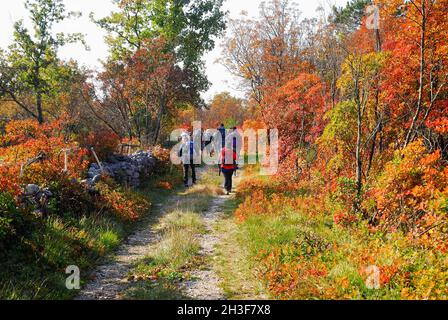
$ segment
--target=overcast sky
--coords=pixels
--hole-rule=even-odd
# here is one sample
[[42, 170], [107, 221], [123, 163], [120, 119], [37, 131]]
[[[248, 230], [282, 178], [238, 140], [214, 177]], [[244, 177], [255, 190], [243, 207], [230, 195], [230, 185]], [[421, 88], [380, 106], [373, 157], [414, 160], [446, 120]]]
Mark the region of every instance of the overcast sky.
[[[91, 22], [89, 18], [89, 13], [93, 11], [96, 17], [102, 17], [106, 16], [115, 9], [111, 0], [64, 0], [67, 10], [72, 11], [79, 11], [83, 13], [82, 17], [78, 19], [65, 22], [57, 26], [56, 31], [69, 33], [72, 32], [80, 32], [86, 35], [86, 40], [91, 50], [86, 52], [81, 45], [69, 45], [60, 49], [60, 56], [64, 59], [76, 59], [82, 65], [88, 66], [90, 68], [97, 68], [101, 67], [100, 60], [108, 56], [108, 49], [104, 42], [104, 32]], [[233, 94], [241, 96], [241, 93], [234, 89], [237, 87], [238, 81], [229, 74], [224, 67], [214, 62], [220, 57], [221, 49], [220, 47], [221, 41], [218, 41], [216, 49], [205, 56], [208, 77], [214, 86], [203, 96], [208, 99], [218, 92], [225, 91], [229, 91]], [[20, 19], [27, 19], [27, 13], [24, 7], [25, 0], [0, 0], [0, 47], [5, 48], [11, 43], [13, 30], [13, 23]], [[224, 8], [230, 12], [230, 18], [237, 18], [243, 10], [248, 12], [249, 16], [254, 17], [258, 16], [258, 9], [262, 0], [225, 0]], [[324, 4], [327, 6], [334, 3], [341, 5], [345, 4], [348, 0], [294, 0], [303, 14], [303, 17], [310, 17], [314, 16], [319, 5]]]

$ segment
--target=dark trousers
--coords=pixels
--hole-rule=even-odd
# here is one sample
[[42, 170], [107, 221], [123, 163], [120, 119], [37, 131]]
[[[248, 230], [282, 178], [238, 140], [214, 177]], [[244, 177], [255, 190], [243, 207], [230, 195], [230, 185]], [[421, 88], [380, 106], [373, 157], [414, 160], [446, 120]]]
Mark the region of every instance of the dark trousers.
[[191, 167], [192, 176], [192, 180], [193, 184], [195, 184], [197, 179], [196, 178], [196, 169], [194, 164], [185, 164], [183, 165], [184, 173], [184, 183], [187, 187], [189, 180], [189, 170]]
[[222, 172], [224, 176], [225, 180], [225, 187], [226, 191], [231, 192], [232, 190], [232, 180], [234, 172], [234, 170], [224, 170], [223, 168]]

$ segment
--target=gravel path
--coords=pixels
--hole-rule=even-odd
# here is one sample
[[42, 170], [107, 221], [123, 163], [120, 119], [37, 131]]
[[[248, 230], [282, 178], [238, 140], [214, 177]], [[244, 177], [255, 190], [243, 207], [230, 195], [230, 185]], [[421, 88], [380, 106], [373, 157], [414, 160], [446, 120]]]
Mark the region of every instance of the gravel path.
[[[154, 217], [150, 216], [142, 221], [142, 227], [129, 237], [125, 244], [121, 246], [115, 256], [104, 264], [97, 268], [91, 281], [82, 290], [76, 300], [115, 300], [122, 299], [120, 295], [128, 287], [127, 278], [128, 274], [135, 262], [143, 258], [148, 254], [152, 244], [160, 240], [160, 235], [153, 229], [154, 221]], [[178, 201], [177, 197], [171, 197], [168, 202], [171, 203]], [[156, 206], [163, 210], [162, 205], [158, 203]]]
[[[160, 235], [154, 228], [158, 218], [162, 217], [166, 210], [182, 199], [178, 196], [172, 196], [163, 204], [155, 204], [159, 208], [157, 215], [150, 215], [141, 222], [141, 227], [132, 235], [128, 239], [118, 250], [115, 255], [97, 269], [94, 273], [93, 278], [81, 291], [76, 300], [118, 300], [123, 298], [122, 295], [129, 286], [127, 279], [129, 273], [135, 263], [149, 254], [152, 249], [154, 244], [161, 240]], [[187, 299], [208, 300], [219, 300], [224, 299], [224, 295], [220, 285], [220, 280], [209, 262], [208, 262], [198, 270], [191, 271], [191, 280], [183, 282], [179, 288]], [[206, 234], [199, 236], [199, 240], [201, 245], [201, 250], [200, 254], [206, 258], [205, 261], [214, 258], [215, 247], [222, 238], [215, 230], [214, 226], [221, 217], [223, 204], [230, 196], [215, 196], [211, 202], [209, 209], [203, 216], [205, 226], [207, 230]]]
[[[182, 284], [182, 289], [184, 293], [188, 298], [196, 300], [223, 300], [225, 297], [220, 285], [220, 279], [212, 268], [209, 263], [200, 270], [196, 270], [191, 273], [192, 280], [186, 282]], [[209, 259], [213, 259], [216, 245], [218, 244], [221, 239], [220, 235], [216, 233], [214, 227], [216, 223], [220, 218], [222, 214], [221, 210], [224, 203], [228, 198], [228, 196], [216, 196], [213, 200], [209, 209], [204, 215], [204, 222], [207, 232], [199, 238], [201, 246], [200, 254]]]

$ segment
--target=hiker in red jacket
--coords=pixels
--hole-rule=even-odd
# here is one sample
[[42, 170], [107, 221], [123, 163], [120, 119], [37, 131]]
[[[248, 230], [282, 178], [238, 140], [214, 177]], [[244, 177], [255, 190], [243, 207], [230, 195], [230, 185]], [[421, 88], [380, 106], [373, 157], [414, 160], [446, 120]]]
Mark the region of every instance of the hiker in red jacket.
[[234, 151], [227, 148], [223, 148], [221, 152], [220, 161], [219, 160], [220, 168], [220, 169], [224, 176], [225, 180], [225, 189], [227, 193], [228, 196], [232, 190], [232, 178], [234, 173], [237, 169], [237, 155]]

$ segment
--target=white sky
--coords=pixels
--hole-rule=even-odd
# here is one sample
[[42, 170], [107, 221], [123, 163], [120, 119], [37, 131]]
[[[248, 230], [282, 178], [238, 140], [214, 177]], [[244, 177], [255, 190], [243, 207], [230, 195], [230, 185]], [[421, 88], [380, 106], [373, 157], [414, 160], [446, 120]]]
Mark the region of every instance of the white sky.
[[[90, 21], [89, 16], [89, 12], [94, 12], [95, 17], [102, 17], [106, 16], [115, 9], [111, 0], [64, 0], [68, 11], [80, 11], [83, 15], [81, 18], [65, 22], [57, 26], [56, 31], [69, 33], [72, 32], [80, 32], [86, 35], [86, 41], [91, 50], [86, 52], [81, 45], [69, 45], [60, 49], [60, 56], [64, 59], [76, 59], [82, 65], [92, 68], [97, 68], [101, 67], [100, 60], [108, 56], [108, 49], [104, 42], [104, 32]], [[223, 91], [230, 91], [233, 95], [241, 96], [242, 94], [235, 89], [238, 85], [238, 80], [233, 78], [224, 67], [215, 62], [220, 56], [221, 51], [220, 44], [223, 42], [218, 40], [216, 48], [204, 57], [205, 58], [208, 77], [214, 86], [203, 96], [209, 100], [214, 94]], [[23, 19], [27, 20], [27, 13], [24, 7], [24, 0], [0, 0], [0, 47], [5, 49], [12, 42], [13, 23], [19, 19]], [[247, 11], [250, 17], [256, 17], [258, 14], [258, 9], [262, 0], [225, 0], [224, 9], [230, 11], [230, 18], [237, 18], [242, 11]], [[303, 14], [303, 17], [313, 17], [317, 8], [320, 4], [335, 3], [339, 5], [345, 4], [348, 0], [291, 0], [296, 3]]]

